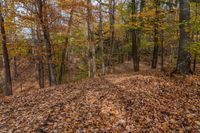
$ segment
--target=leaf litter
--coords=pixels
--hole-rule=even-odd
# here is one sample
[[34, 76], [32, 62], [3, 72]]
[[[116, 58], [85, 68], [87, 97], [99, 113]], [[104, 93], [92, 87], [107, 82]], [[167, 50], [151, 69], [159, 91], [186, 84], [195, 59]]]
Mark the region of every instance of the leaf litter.
[[153, 75], [136, 75], [123, 74], [119, 75], [111, 75], [99, 78], [89, 79], [74, 83], [38, 90], [29, 91], [12, 97], [5, 97], [0, 100], [0, 133], [14, 133], [30, 133], [34, 132], [43, 133], [59, 133], [64, 132], [68, 133], [73, 132], [81, 133], [88, 132], [119, 132], [154, 133], [175, 133], [173, 132], [182, 133], [200, 133], [200, 86], [198, 78], [183, 78], [177, 77], [176, 79], [164, 78]]

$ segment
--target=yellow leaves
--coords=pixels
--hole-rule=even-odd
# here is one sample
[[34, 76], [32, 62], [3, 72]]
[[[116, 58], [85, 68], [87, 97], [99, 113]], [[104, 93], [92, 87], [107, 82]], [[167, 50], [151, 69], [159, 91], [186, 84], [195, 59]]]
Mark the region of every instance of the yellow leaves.
[[130, 21], [129, 26], [137, 28], [141, 26], [141, 22], [137, 21], [138, 22], [131, 22]]
[[29, 49], [30, 49], [26, 43], [22, 42], [20, 43], [19, 41], [18, 43], [8, 44], [9, 54], [11, 58], [16, 56], [20, 56], [25, 57], [26, 56]]
[[139, 16], [140, 18], [147, 19], [151, 18], [155, 16], [155, 10], [150, 10], [142, 12], [139, 14]]

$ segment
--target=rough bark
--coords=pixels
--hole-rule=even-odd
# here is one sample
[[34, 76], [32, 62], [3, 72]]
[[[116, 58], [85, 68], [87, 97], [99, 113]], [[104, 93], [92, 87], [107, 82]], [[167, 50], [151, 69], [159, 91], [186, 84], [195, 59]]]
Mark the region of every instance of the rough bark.
[[155, 17], [154, 32], [154, 47], [153, 52], [152, 67], [151, 65], [152, 69], [156, 69], [157, 68], [158, 58], [159, 46], [159, 42], [158, 44], [159, 40], [159, 36], [158, 38], [159, 34], [159, 29], [158, 31], [159, 25], [158, 26], [159, 18], [159, 11], [158, 9], [160, 5], [159, 0], [155, 0]]
[[197, 54], [194, 55], [193, 66], [193, 72], [197, 71], [196, 70], [197, 58]]
[[68, 48], [69, 38], [71, 31], [71, 29], [73, 21], [74, 8], [72, 7], [70, 14], [70, 18], [68, 24], [67, 34], [65, 40], [64, 49], [62, 51], [62, 55], [61, 59], [59, 76], [58, 81], [60, 85], [62, 82], [63, 75], [65, 71], [65, 64], [66, 56]]
[[45, 39], [46, 49], [48, 64], [48, 68], [49, 84], [50, 86], [58, 84], [57, 83], [55, 73], [53, 65], [52, 47], [51, 44], [50, 40], [50, 36], [48, 26], [47, 14], [45, 8], [46, 0], [38, 0], [39, 6], [39, 15], [40, 23], [42, 28], [44, 39]]
[[[14, 78], [16, 80], [18, 76], [18, 74], [17, 62], [17, 58], [15, 55], [13, 58], [13, 64]], [[14, 37], [15, 35], [14, 41], [15, 43], [19, 40], [17, 39], [16, 26], [15, 28], [15, 32]], [[14, 24], [15, 22], [15, 17], [14, 19]]]
[[[131, 31], [132, 39], [132, 52], [133, 64], [134, 70], [135, 72], [139, 71], [139, 45], [141, 45], [137, 43], [139, 43], [138, 30], [134, 29]], [[133, 15], [135, 14], [137, 9], [136, 2], [135, 0], [132, 0], [131, 6], [132, 10], [132, 15]], [[136, 18], [133, 17], [132, 20], [133, 24], [136, 19]]]
[[91, 8], [92, 4], [91, 5], [91, 0], [87, 0], [87, 19], [88, 35], [88, 42], [89, 52], [90, 54], [90, 49], [91, 47], [92, 57], [92, 63], [91, 61], [92, 65], [92, 75], [91, 75], [92, 77], [96, 77], [96, 56], [95, 58], [96, 54], [95, 51], [94, 36], [93, 30], [92, 19], [92, 12]]
[[161, 67], [160, 65], [161, 69], [160, 67], [161, 71], [164, 71], [164, 30], [162, 30], [161, 33]]
[[110, 42], [111, 50], [110, 57], [109, 61], [110, 59], [109, 63], [112, 67], [113, 64], [113, 57], [114, 59], [113, 55], [114, 57], [115, 43], [115, 26], [114, 28], [115, 22], [115, 11], [116, 1], [114, 0], [109, 0], [109, 14], [110, 28], [110, 32], [111, 36], [110, 38]]
[[105, 75], [105, 68], [104, 53], [104, 49], [103, 34], [103, 23], [102, 8], [102, 0], [100, 0], [99, 3], [99, 35], [101, 50], [101, 56], [102, 60], [101, 58], [102, 64], [101, 62], [102, 68], [102, 74]]
[[38, 26], [36, 30], [37, 36], [37, 40], [39, 41], [36, 42], [39, 49], [37, 55], [38, 53], [37, 58], [38, 62], [37, 63], [38, 79], [38, 81], [40, 88], [44, 88], [45, 87], [45, 83], [44, 70], [44, 66], [43, 59], [44, 61], [42, 54], [41, 56], [42, 49], [42, 45], [41, 34]]
[[5, 30], [4, 21], [3, 15], [2, 12], [2, 4], [0, 1], [0, 24], [2, 39], [2, 48], [3, 56], [4, 74], [4, 85], [5, 83], [4, 90], [3, 88], [4, 94], [5, 96], [9, 96], [12, 95], [12, 82], [10, 69], [10, 65], [9, 56], [7, 48], [7, 39]]
[[189, 33], [186, 30], [186, 29], [188, 26], [189, 25], [184, 22], [188, 22], [190, 19], [190, 4], [189, 0], [179, 0], [180, 8], [180, 28], [180, 38], [179, 43], [178, 56], [176, 70], [175, 72], [181, 74], [188, 74], [192, 73], [191, 66], [191, 55], [185, 48], [189, 45], [190, 41]]
[[[197, 53], [194, 54], [193, 65], [193, 72], [197, 71], [196, 70], [197, 58]], [[198, 2], [196, 2], [195, 11], [195, 24], [197, 24], [198, 10]], [[199, 31], [197, 31], [196, 34], [196, 40], [194, 41], [198, 42], [199, 40]]]

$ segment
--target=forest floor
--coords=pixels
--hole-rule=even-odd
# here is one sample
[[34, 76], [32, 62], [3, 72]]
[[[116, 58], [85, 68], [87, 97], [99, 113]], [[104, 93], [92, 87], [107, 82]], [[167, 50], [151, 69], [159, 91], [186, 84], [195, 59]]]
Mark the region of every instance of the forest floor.
[[20, 133], [36, 132], [40, 133], [81, 132], [120, 132], [155, 133], [168, 133], [172, 132], [183, 133], [200, 133], [200, 75], [184, 76], [176, 76], [170, 77], [163, 73], [144, 70], [138, 73], [131, 73], [127, 71], [120, 71], [121, 67], [115, 69], [118, 73], [92, 79], [86, 79], [74, 83], [37, 90], [32, 89], [28, 91], [22, 92], [11, 97], [5, 97], [0, 99], [0, 133], [9, 133], [13, 132]]

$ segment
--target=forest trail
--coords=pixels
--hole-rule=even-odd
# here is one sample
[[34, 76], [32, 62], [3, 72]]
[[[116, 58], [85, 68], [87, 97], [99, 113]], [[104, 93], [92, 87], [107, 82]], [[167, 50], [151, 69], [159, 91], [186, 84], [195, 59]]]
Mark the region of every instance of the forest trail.
[[[23, 92], [29, 91], [32, 90], [38, 90], [39, 88], [38, 82], [36, 77], [37, 77], [35, 72], [35, 65], [32, 63], [27, 62], [25, 63], [20, 63], [24, 61], [23, 60], [18, 62], [20, 64], [18, 68], [18, 76], [17, 80], [13, 80], [13, 89], [14, 95], [17, 95]], [[133, 66], [131, 61], [127, 61], [122, 64], [118, 64], [116, 65], [114, 70], [112, 74], [112, 75], [117, 74], [129, 74], [130, 72], [133, 74], [139, 74], [133, 72]], [[71, 80], [67, 82], [74, 82], [76, 75], [80, 70], [76, 69], [74, 64], [72, 63], [71, 63], [72, 65], [70, 69], [72, 69], [72, 71], [70, 72], [70, 76], [72, 78], [67, 80]], [[144, 73], [148, 73], [152, 71], [150, 68], [150, 66], [144, 63], [141, 63], [140, 66], [140, 70]], [[46, 79], [45, 83], [48, 84], [48, 82]], [[2, 97], [1, 95], [0, 97]], [[47, 80], [47, 77], [46, 78]]]
[[[125, 73], [129, 73], [135, 71], [133, 69], [133, 65], [132, 61], [125, 61], [124, 63], [116, 65], [114, 71], [114, 73], [124, 74]], [[149, 71], [150, 69], [150, 65], [148, 65], [143, 62], [141, 62], [140, 65], [140, 70], [143, 71]]]
[[49, 132], [47, 133], [56, 132], [123, 132], [176, 132], [189, 132], [198, 133], [200, 130], [200, 93], [199, 89], [200, 85], [199, 81], [199, 77], [193, 76], [173, 78], [164, 77], [160, 74], [156, 75], [146, 74], [114, 74], [93, 79], [88, 79], [66, 85], [57, 86], [40, 90], [33, 90], [11, 97], [6, 97], [0, 100], [0, 126], [0, 132], [4, 133], [11, 132]]

